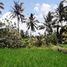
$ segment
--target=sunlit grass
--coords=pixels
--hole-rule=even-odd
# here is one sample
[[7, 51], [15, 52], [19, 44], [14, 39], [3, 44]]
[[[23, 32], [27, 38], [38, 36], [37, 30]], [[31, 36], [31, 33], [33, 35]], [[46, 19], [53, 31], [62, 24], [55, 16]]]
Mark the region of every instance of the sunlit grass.
[[66, 48], [67, 48], [67, 44], [62, 44], [59, 46]]
[[0, 49], [0, 67], [67, 67], [67, 55], [59, 52], [57, 51], [53, 51], [50, 49], [37, 49], [35, 48], [31, 49], [25, 48], [27, 49]]

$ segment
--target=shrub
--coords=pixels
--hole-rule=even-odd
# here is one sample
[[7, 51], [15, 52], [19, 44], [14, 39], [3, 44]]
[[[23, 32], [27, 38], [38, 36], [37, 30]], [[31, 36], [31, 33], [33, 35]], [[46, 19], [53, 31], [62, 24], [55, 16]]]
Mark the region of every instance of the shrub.
[[2, 30], [2, 34], [0, 34], [1, 35], [3, 36], [0, 38], [0, 47], [3, 48], [1, 47], [6, 48], [4, 47], [10, 48], [14, 48], [25, 47], [24, 43], [23, 45], [21, 41], [21, 37], [20, 34], [16, 31], [18, 30], [12, 29], [9, 31], [8, 32], [7, 27], [3, 32]]
[[48, 35], [45, 37], [46, 43], [47, 45], [51, 44], [56, 45], [57, 44], [57, 40], [56, 33], [51, 33], [53, 34]]
[[23, 30], [22, 29], [20, 33], [22, 38], [25, 37]]

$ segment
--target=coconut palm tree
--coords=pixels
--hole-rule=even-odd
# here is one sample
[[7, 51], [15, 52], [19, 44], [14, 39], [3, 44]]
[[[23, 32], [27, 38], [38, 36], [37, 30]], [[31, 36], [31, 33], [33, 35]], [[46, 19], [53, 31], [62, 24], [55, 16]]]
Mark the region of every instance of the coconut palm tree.
[[65, 1], [61, 1], [57, 9], [58, 14], [59, 18], [60, 23], [63, 19], [64, 13], [64, 9], [63, 2]]
[[39, 22], [38, 20], [35, 20], [34, 14], [31, 13], [29, 19], [27, 23], [27, 32], [30, 28], [30, 31], [31, 29], [30, 34], [31, 37], [31, 31], [33, 31], [35, 31], [35, 28], [38, 29], [37, 24], [36, 22], [40, 23]]
[[[55, 18], [56, 16], [56, 21], [53, 23], [57, 24], [53, 26], [56, 28], [57, 28], [57, 36], [56, 34], [57, 38], [57, 44], [59, 41], [60, 37], [59, 28], [61, 27], [62, 29], [62, 22], [64, 19], [64, 8], [63, 4], [64, 0], [62, 1], [61, 1], [56, 11], [56, 15]], [[61, 25], [58, 24], [61, 23]]]
[[19, 33], [19, 22], [22, 21], [23, 22], [24, 15], [22, 14], [24, 10], [22, 6], [24, 4], [20, 2], [15, 2], [14, 0], [14, 6], [12, 8], [12, 13], [11, 17], [13, 18], [17, 17], [18, 30]]
[[[4, 5], [1, 1], [0, 3], [0, 9], [1, 9], [4, 9], [3, 5], [4, 7]], [[1, 10], [0, 11], [0, 15], [2, 13]]]
[[49, 34], [53, 32], [52, 25], [52, 19], [53, 17], [50, 11], [49, 10], [47, 17], [46, 15], [46, 19], [44, 16], [45, 23], [44, 24], [46, 28], [46, 30]]
[[[62, 26], [62, 22], [64, 17], [64, 8], [63, 4], [64, 0], [62, 1], [61, 1], [56, 11], [56, 15], [53, 17], [56, 17], [57, 25], [56, 27], [58, 27], [58, 24], [61, 23]], [[58, 30], [60, 28], [56, 29]]]
[[[4, 5], [1, 1], [0, 3], [0, 15], [2, 13], [1, 10], [2, 9], [4, 9]], [[2, 23], [0, 20], [0, 27], [4, 26], [5, 24], [6, 23]]]

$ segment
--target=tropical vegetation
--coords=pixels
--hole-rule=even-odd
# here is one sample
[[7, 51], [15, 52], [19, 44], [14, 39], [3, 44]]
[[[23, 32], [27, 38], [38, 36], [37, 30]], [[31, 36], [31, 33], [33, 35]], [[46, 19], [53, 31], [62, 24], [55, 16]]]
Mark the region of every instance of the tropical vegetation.
[[[2, 21], [0, 21], [0, 47], [6, 48], [5, 47], [9, 48], [16, 47], [18, 47], [16, 48], [24, 46], [25, 47], [31, 47], [36, 46], [40, 47], [43, 46], [47, 46], [51, 44], [53, 45], [57, 45], [63, 43], [67, 43], [67, 35], [66, 37], [67, 33], [67, 25], [63, 26], [62, 23], [65, 23], [62, 21], [67, 21], [67, 10], [66, 12], [67, 7], [64, 7], [63, 4], [64, 0], [62, 1], [61, 1], [58, 7], [54, 12], [50, 11], [48, 13], [46, 17], [43, 15], [44, 21], [43, 23], [36, 19], [33, 13], [30, 14], [30, 17], [26, 18], [23, 13], [24, 9], [23, 8], [23, 4], [22, 2], [18, 2], [14, 1], [14, 4], [12, 8], [11, 15], [9, 15], [10, 17], [10, 19], [5, 18], [6, 22], [10, 23], [8, 25], [7, 27], [6, 24], [7, 23], [2, 23]], [[25, 33], [22, 29], [21, 32], [19, 28], [20, 26], [20, 21], [23, 25], [23, 23], [26, 23], [27, 27], [27, 31]], [[44, 34], [42, 36], [39, 32], [39, 36], [35, 36], [31, 33], [38, 31], [36, 30], [43, 30], [41, 29], [45, 30]], [[17, 18], [17, 25], [15, 21], [14, 24], [16, 26], [11, 25], [12, 23], [13, 22], [9, 20], [11, 19], [15, 19], [13, 18]], [[4, 4], [0, 2], [0, 8], [3, 9], [4, 9]], [[38, 25], [40, 23], [43, 25]], [[2, 27], [5, 26], [5, 28]], [[56, 31], [53, 30], [56, 29]], [[1, 10], [0, 13], [2, 12]], [[61, 25], [58, 24], [60, 23]]]

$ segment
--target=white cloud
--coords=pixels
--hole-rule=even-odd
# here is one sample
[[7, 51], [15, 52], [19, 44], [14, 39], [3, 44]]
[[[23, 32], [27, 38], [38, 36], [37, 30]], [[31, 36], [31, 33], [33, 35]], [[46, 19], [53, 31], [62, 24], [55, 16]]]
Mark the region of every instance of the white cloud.
[[35, 5], [34, 10], [35, 13], [37, 18], [38, 19], [42, 21], [43, 19], [43, 15], [46, 16], [49, 11], [54, 11], [57, 7], [57, 5], [52, 5], [45, 3], [39, 4], [39, 3]]
[[65, 1], [64, 1], [63, 5], [66, 6], [67, 6], [67, 0]]
[[39, 11], [39, 6], [35, 6], [34, 9], [34, 11], [38, 13]]
[[[8, 25], [6, 21], [5, 22], [5, 18], [9, 19], [10, 17], [11, 12], [8, 12], [4, 14], [0, 19], [0, 20], [6, 24], [7, 25]], [[27, 27], [26, 23], [23, 23], [23, 25], [20, 21], [19, 25], [20, 27], [20, 31], [22, 29], [25, 33], [27, 31]], [[43, 31], [37, 30], [37, 32], [32, 32], [32, 35], [36, 36], [34, 35], [40, 35], [38, 34], [40, 31], [40, 34], [43, 34], [44, 31], [42, 30]], [[17, 26], [17, 18], [13, 18], [15, 19], [12, 19], [12, 23], [13, 25], [15, 21], [16, 23], [16, 28]], [[30, 35], [30, 30], [28, 32]], [[11, 19], [10, 20], [11, 22]]]
[[[12, 19], [10, 18], [11, 12], [7, 12], [0, 18], [0, 22], [1, 21], [7, 25], [8, 25], [8, 23], [5, 19], [5, 18], [11, 21], [12, 21], [11, 25], [15, 25], [13, 24], [16, 23], [16, 28], [17, 26], [17, 18]], [[21, 29], [24, 30], [25, 33], [26, 29], [26, 24], [24, 22], [23, 25], [21, 21], [19, 24], [20, 28], [21, 31]]]
[[45, 15], [47, 15], [47, 13], [51, 10], [51, 6], [49, 4], [43, 3], [40, 8], [41, 8], [41, 12]]

